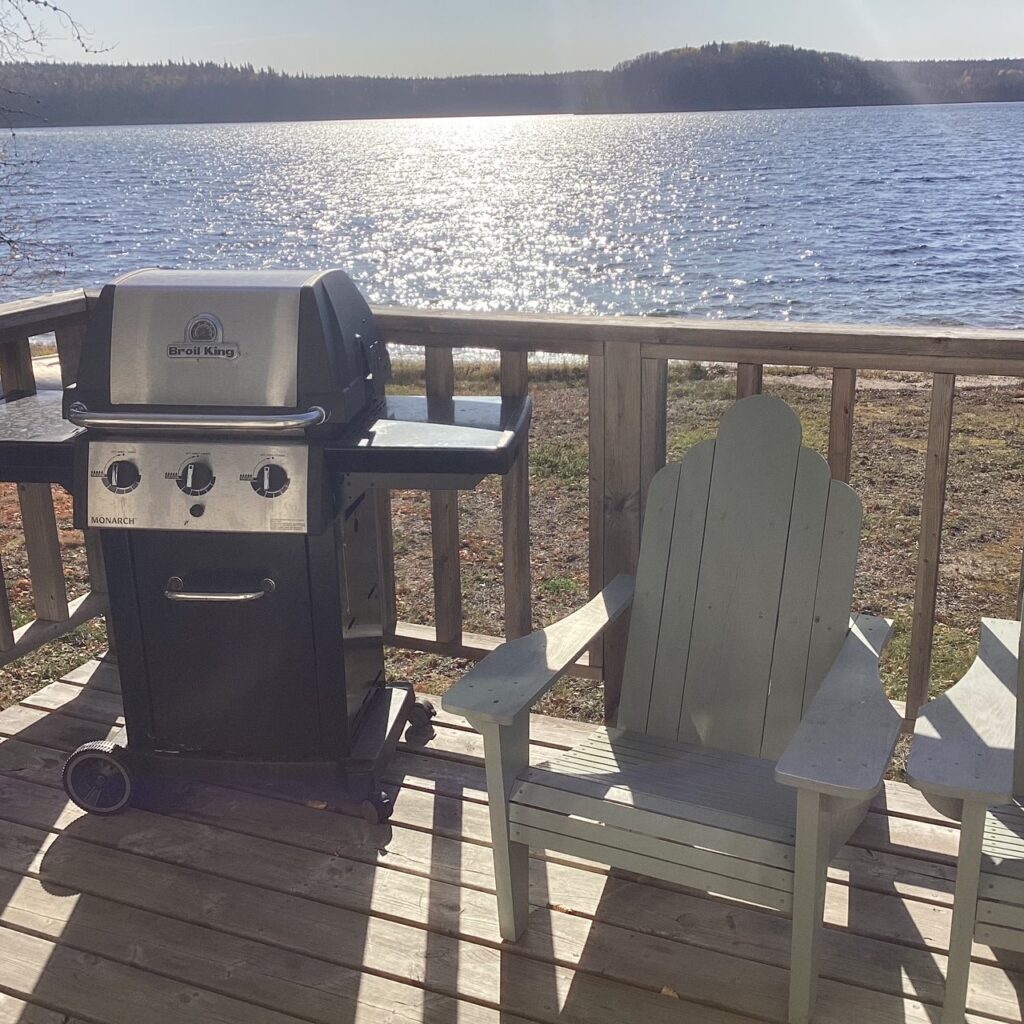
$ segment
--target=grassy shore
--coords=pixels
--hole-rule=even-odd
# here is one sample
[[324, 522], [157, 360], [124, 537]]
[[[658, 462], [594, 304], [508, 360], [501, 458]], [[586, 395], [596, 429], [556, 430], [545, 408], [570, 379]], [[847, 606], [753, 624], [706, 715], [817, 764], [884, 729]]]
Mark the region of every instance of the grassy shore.
[[[957, 396], [939, 590], [932, 690], [937, 693], [957, 679], [974, 657], [980, 616], [1013, 616], [1024, 533], [1020, 512], [1024, 459], [1024, 391], [1019, 387], [966, 381]], [[896, 618], [896, 630], [883, 665], [888, 692], [899, 699], [905, 691], [929, 411], [928, 379], [912, 374], [863, 375], [857, 403], [851, 482], [864, 500], [866, 515], [855, 597], [856, 608]], [[587, 597], [588, 473], [586, 369], [581, 365], [554, 364], [530, 369], [535, 410], [531, 441], [531, 520], [534, 623], [543, 626], [580, 605]], [[499, 480], [489, 480], [461, 498], [461, 556], [466, 630], [493, 634], [502, 633], [502, 584]], [[678, 458], [695, 442], [711, 435], [735, 395], [735, 375], [724, 368], [672, 363], [669, 382], [668, 458]], [[399, 617], [410, 621], [432, 621], [431, 561], [427, 496], [403, 491], [393, 498]], [[105, 647], [103, 625], [95, 622], [0, 671], [0, 706], [7, 706]], [[791, 402], [803, 421], [806, 444], [826, 450], [829, 406], [828, 378], [804, 369], [766, 371], [765, 390]], [[0, 488], [0, 550], [17, 625], [31, 618], [31, 592], [13, 487]], [[439, 693], [467, 668], [464, 661], [398, 651], [389, 653], [389, 673]], [[603, 704], [599, 683], [567, 679], [547, 697], [541, 710], [565, 717], [598, 721]], [[82, 537], [70, 527], [70, 500], [57, 489], [59, 522], [70, 595], [81, 593], [87, 585]], [[463, 393], [494, 393], [498, 384], [495, 365], [458, 365], [457, 390]], [[398, 363], [393, 393], [421, 391], [419, 367]]]

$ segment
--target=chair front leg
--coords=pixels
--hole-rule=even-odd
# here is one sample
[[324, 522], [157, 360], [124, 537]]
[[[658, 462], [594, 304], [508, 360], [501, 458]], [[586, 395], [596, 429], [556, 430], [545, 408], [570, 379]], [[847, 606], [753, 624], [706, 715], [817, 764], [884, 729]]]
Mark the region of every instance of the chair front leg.
[[819, 949], [823, 918], [826, 880], [830, 846], [830, 825], [826, 802], [828, 798], [812, 790], [799, 789], [798, 797], [793, 901], [789, 1006], [789, 1024], [808, 1024], [813, 1014], [817, 992]]
[[518, 776], [529, 765], [529, 712], [525, 711], [517, 716], [512, 725], [502, 726], [479, 720], [472, 723], [483, 736], [494, 869], [500, 934], [506, 941], [516, 941], [525, 929], [529, 912], [529, 845], [510, 840], [509, 832], [509, 795]]
[[976, 921], [985, 821], [988, 805], [974, 801], [964, 801], [961, 816], [961, 824], [954, 903], [942, 1020], [942, 1024], [964, 1024], [973, 940]]

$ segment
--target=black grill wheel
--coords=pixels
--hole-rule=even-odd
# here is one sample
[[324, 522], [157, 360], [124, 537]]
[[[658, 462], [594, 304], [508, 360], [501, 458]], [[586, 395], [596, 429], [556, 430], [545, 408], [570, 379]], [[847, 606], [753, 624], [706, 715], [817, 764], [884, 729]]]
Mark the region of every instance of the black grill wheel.
[[437, 714], [435, 707], [428, 699], [420, 698], [415, 701], [409, 710], [407, 719], [408, 725], [404, 738], [406, 743], [412, 746], [423, 746], [435, 737], [432, 720]]
[[94, 741], [82, 745], [73, 752], [65, 763], [62, 773], [62, 782], [66, 793], [75, 804], [89, 813], [107, 815], [118, 813], [130, 804], [133, 786], [131, 774], [124, 762], [124, 749], [109, 741]]
[[425, 727], [430, 725], [432, 719], [436, 717], [437, 713], [436, 709], [432, 702], [425, 698], [418, 698], [409, 710], [408, 719], [409, 723], [417, 728]]

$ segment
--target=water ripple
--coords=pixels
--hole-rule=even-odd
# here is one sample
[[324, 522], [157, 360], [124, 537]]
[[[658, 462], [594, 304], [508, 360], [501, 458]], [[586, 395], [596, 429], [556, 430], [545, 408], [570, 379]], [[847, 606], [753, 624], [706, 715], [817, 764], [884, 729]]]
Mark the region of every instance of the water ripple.
[[[526, 117], [385, 121], [55, 129], [19, 131], [18, 157], [29, 162], [26, 179], [4, 196], [7, 219], [71, 248], [61, 287], [99, 284], [128, 269], [145, 265], [244, 268], [345, 266], [374, 302], [483, 311], [618, 313], [771, 319], [1024, 327], [1024, 104], [583, 117]], [[19, 276], [0, 284], [0, 298], [13, 298], [40, 288]]]

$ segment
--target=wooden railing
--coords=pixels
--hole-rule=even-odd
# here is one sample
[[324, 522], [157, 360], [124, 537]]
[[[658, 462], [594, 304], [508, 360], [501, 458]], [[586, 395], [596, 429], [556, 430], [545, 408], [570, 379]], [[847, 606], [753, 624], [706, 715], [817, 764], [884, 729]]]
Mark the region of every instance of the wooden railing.
[[[761, 391], [764, 365], [807, 366], [832, 369], [828, 459], [834, 478], [849, 480], [858, 370], [918, 371], [932, 375], [931, 409], [921, 513], [907, 691], [908, 720], [928, 697], [943, 517], [957, 373], [1024, 377], [1024, 332], [850, 327], [629, 317], [487, 315], [381, 308], [376, 311], [388, 342], [426, 348], [429, 381], [439, 396], [451, 397], [451, 372], [431, 375], [430, 366], [450, 367], [455, 348], [498, 350], [502, 357], [502, 391], [520, 394], [525, 383], [522, 360], [531, 352], [564, 353], [587, 357], [589, 370], [590, 532], [590, 587], [593, 594], [619, 573], [636, 569], [644, 500], [650, 480], [666, 458], [667, 360], [706, 361], [737, 364], [737, 397]], [[506, 480], [503, 500], [507, 636], [519, 635], [527, 625], [528, 507], [524, 481]], [[398, 623], [394, 639], [399, 645], [479, 657], [494, 647], [497, 638], [465, 636], [449, 613], [441, 631]], [[627, 625], [621, 622], [580, 671], [604, 678], [606, 715], [611, 718], [617, 708]], [[457, 519], [446, 505], [444, 527], [434, 529], [434, 565], [444, 569], [443, 579], [435, 572], [435, 589], [453, 587], [458, 559]], [[518, 560], [510, 563], [509, 550], [518, 551]]]
[[[528, 390], [528, 355], [533, 352], [573, 354], [587, 359], [589, 387], [590, 520], [589, 567], [591, 593], [620, 573], [636, 569], [646, 487], [665, 459], [668, 360], [707, 361], [736, 364], [738, 397], [761, 391], [764, 365], [812, 366], [832, 369], [828, 459], [834, 478], [849, 479], [859, 369], [914, 371], [932, 374], [931, 408], [921, 512], [907, 694], [908, 719], [927, 698], [956, 380], [958, 373], [1024, 377], [1024, 332], [847, 327], [629, 317], [486, 315], [380, 308], [376, 312], [387, 342], [425, 349], [425, 387], [432, 404], [443, 409], [455, 392], [454, 351], [461, 348], [495, 350], [500, 353], [500, 387], [503, 395], [522, 395]], [[391, 640], [396, 646], [468, 657], [482, 657], [502, 639], [463, 630], [457, 493], [444, 491], [431, 493], [434, 624], [401, 622], [396, 613], [389, 495], [377, 502], [385, 568], [385, 611]], [[27, 337], [55, 330], [64, 383], [74, 378], [88, 303], [80, 291], [0, 307], [0, 371], [5, 391], [33, 386]], [[525, 456], [502, 481], [505, 635], [519, 636], [531, 629], [528, 471]], [[67, 605], [55, 555], [52, 505], [45, 486], [25, 485], [23, 510], [38, 618], [52, 624], [67, 620]], [[578, 667], [579, 674], [605, 679], [605, 710], [610, 718], [617, 706], [627, 627], [622, 623]], [[11, 645], [9, 628], [0, 643]]]
[[[85, 536], [91, 591], [68, 601], [60, 538], [50, 483], [23, 483], [18, 485], [21, 524], [30, 575], [35, 618], [15, 630], [3, 567], [0, 562], [0, 666], [9, 663], [105, 611], [105, 582], [98, 539], [89, 532]], [[88, 317], [88, 299], [83, 291], [72, 291], [0, 306], [0, 383], [4, 396], [36, 393], [36, 382], [29, 337], [54, 334], [63, 385], [75, 380]]]

